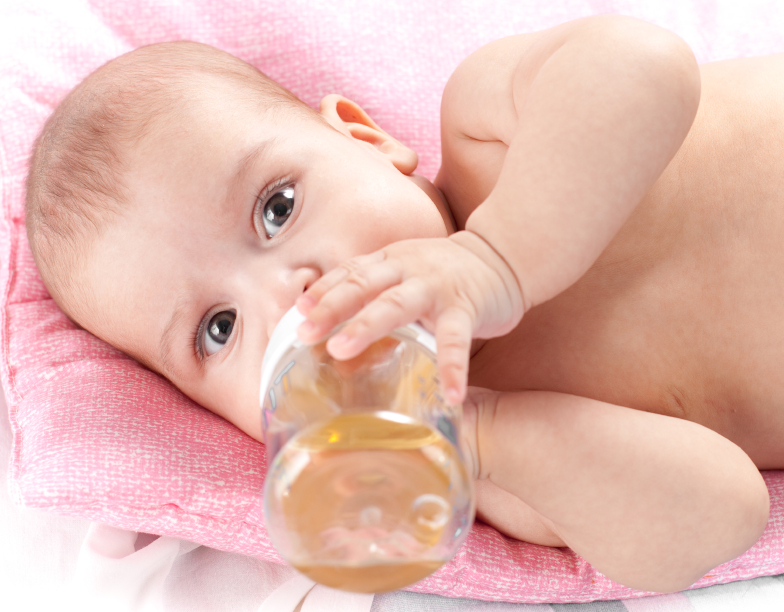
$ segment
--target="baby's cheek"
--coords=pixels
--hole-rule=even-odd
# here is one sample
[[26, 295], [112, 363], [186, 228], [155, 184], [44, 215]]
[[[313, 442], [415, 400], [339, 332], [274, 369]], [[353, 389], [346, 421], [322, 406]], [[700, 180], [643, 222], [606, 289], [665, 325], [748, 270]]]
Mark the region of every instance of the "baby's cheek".
[[189, 397], [206, 409], [232, 424], [256, 441], [263, 442], [263, 435], [261, 423], [261, 410], [259, 406], [259, 381], [255, 383], [250, 382], [243, 387], [241, 376], [236, 376], [231, 380], [202, 386], [193, 390], [180, 389]]

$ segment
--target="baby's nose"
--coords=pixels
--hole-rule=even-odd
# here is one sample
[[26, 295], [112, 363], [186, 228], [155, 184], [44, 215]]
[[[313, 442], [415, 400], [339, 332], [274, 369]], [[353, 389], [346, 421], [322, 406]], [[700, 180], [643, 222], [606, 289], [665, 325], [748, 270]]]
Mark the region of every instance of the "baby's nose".
[[297, 299], [312, 285], [321, 277], [321, 273], [317, 268], [309, 266], [304, 266], [293, 271], [290, 277], [286, 293], [286, 299], [288, 307], [292, 306]]
[[321, 273], [318, 268], [310, 266], [303, 266], [295, 269], [285, 276], [279, 284], [272, 289], [273, 295], [274, 312], [268, 314], [268, 333], [270, 333], [280, 319], [288, 310], [294, 306], [297, 299], [314, 283], [320, 278]]
[[314, 267], [306, 267], [299, 270], [298, 271], [301, 277], [300, 281], [302, 288], [299, 292], [300, 294], [307, 290], [308, 288], [320, 278], [321, 272]]

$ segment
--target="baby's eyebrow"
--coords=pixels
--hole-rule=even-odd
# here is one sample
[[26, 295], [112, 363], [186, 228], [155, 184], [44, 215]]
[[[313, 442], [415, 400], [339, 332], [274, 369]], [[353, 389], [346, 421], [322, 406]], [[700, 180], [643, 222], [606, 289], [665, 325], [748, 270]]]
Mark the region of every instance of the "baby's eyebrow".
[[234, 193], [236, 189], [240, 188], [244, 182], [245, 176], [252, 167], [258, 162], [260, 158], [264, 158], [268, 156], [272, 148], [274, 147], [278, 140], [276, 137], [270, 137], [253, 148], [240, 159], [237, 165], [237, 170], [231, 182], [230, 189], [230, 193]]
[[172, 370], [176, 370], [174, 363], [171, 358], [173, 344], [178, 331], [186, 320], [187, 310], [186, 306], [190, 297], [181, 293], [176, 299], [174, 309], [170, 318], [166, 324], [161, 335], [159, 346], [159, 351], [162, 373], [171, 379], [169, 374]]
[[[172, 313], [161, 334], [158, 351], [162, 370], [167, 377], [172, 378], [169, 373], [177, 370], [175, 362], [172, 358], [172, 348], [180, 329], [187, 321], [188, 310], [187, 306], [192, 297], [189, 293], [181, 293], [177, 298]], [[241, 157], [237, 165], [237, 170], [231, 181], [230, 194], [236, 191], [244, 182], [246, 174], [260, 159], [266, 157], [279, 139], [270, 136], [254, 147]]]

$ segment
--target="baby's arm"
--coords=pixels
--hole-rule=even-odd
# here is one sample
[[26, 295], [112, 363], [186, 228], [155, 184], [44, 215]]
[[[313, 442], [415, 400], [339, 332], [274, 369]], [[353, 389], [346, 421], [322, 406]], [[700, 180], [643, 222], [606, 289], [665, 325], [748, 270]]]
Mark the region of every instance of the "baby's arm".
[[[686, 588], [714, 567], [741, 554], [758, 539], [767, 522], [768, 496], [766, 486], [754, 464], [739, 447], [707, 428], [685, 420], [633, 410], [577, 396], [541, 391], [501, 393], [471, 388], [464, 406], [467, 440], [476, 475], [506, 490], [542, 517], [538, 524], [521, 503], [522, 527], [552, 545], [552, 533], [611, 579], [638, 589], [666, 592]], [[527, 533], [513, 533], [517, 537], [531, 539]], [[508, 527], [516, 529], [513, 515]]]
[[496, 337], [511, 332], [528, 309], [549, 299], [576, 281], [594, 262], [678, 150], [691, 125], [699, 100], [699, 72], [690, 50], [676, 35], [638, 20], [615, 16], [584, 19], [541, 32], [502, 39], [476, 52], [460, 66], [445, 89], [442, 112], [443, 168], [436, 182], [444, 188], [461, 225], [461, 210], [476, 208], [465, 223], [465, 230], [430, 244], [426, 240], [398, 242], [366, 258], [357, 258], [317, 281], [297, 303], [308, 317], [310, 329], [300, 329], [301, 339], [312, 342], [345, 318], [355, 317], [327, 347], [337, 358], [350, 358], [395, 327], [418, 319], [436, 333], [441, 381], [450, 401], [459, 402], [464, 397], [471, 337]]
[[[678, 150], [693, 121], [699, 103], [700, 75], [694, 56], [685, 43], [671, 32], [632, 18], [609, 16], [578, 20], [542, 32], [506, 38], [480, 49], [462, 63], [447, 85], [442, 104], [442, 133], [444, 164], [438, 182], [458, 189], [470, 182], [484, 201], [464, 223], [468, 234], [455, 234], [454, 239], [470, 246], [472, 235], [480, 236], [500, 254], [515, 274], [523, 295], [526, 310], [553, 297], [577, 280], [594, 262]], [[500, 146], [504, 161], [489, 193], [481, 193], [482, 177], [464, 179], [481, 158]]]
[[[680, 39], [656, 27], [624, 17], [597, 17], [574, 22], [540, 33], [508, 38], [481, 49], [460, 67], [445, 91], [442, 141], [444, 164], [439, 180], [465, 229], [447, 238], [402, 241], [346, 263], [312, 285], [297, 304], [310, 321], [299, 337], [314, 342], [339, 322], [354, 317], [327, 346], [334, 356], [348, 359], [397, 326], [419, 319], [436, 334], [440, 375], [449, 401], [460, 402], [464, 396], [471, 337], [493, 337], [512, 331], [527, 310], [551, 298], [571, 285], [591, 266], [675, 154], [689, 130], [699, 101], [699, 73], [692, 54]], [[716, 434], [693, 423], [557, 393], [528, 391], [503, 395], [489, 426], [480, 420], [478, 453], [489, 479], [544, 518], [545, 526], [611, 578], [639, 588], [666, 591], [687, 587], [710, 568], [742, 552], [758, 538], [767, 518], [767, 492], [759, 474], [743, 451]], [[459, 212], [476, 208], [465, 220]]]

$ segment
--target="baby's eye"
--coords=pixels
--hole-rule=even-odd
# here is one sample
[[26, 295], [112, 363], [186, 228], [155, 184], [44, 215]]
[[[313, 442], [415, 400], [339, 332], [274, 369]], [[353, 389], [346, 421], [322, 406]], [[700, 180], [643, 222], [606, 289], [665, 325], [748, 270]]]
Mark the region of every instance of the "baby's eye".
[[293, 212], [294, 206], [294, 187], [287, 187], [274, 193], [264, 205], [261, 215], [264, 229], [268, 237], [273, 237], [285, 223]]
[[211, 317], [203, 333], [202, 344], [204, 352], [208, 355], [212, 355], [221, 349], [230, 338], [233, 328], [236, 316], [235, 311], [222, 311]]

